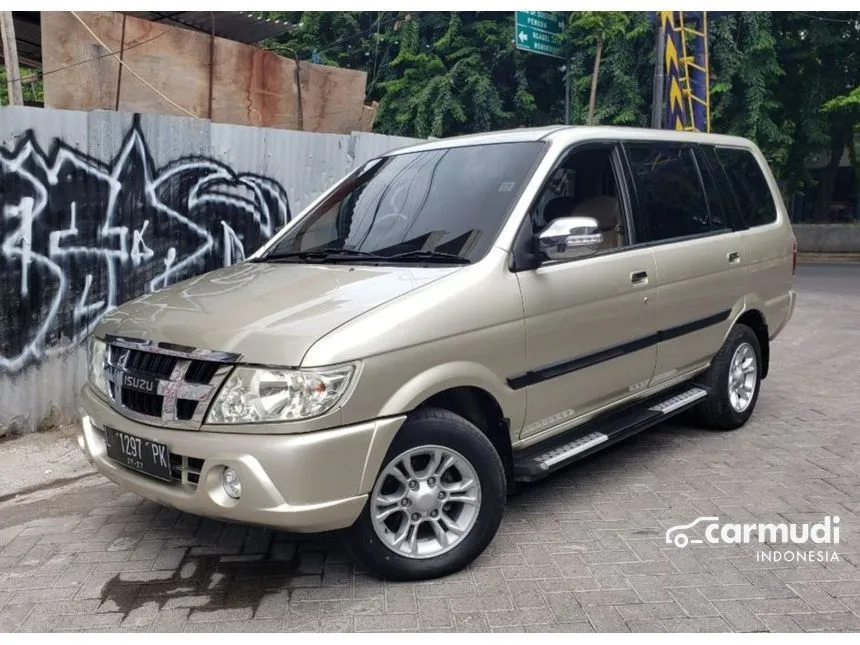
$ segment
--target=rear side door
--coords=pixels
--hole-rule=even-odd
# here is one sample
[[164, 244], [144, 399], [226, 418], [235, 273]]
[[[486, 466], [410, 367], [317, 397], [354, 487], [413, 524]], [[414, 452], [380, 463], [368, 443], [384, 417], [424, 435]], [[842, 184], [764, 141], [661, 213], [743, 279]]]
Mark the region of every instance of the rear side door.
[[658, 282], [658, 321], [656, 366], [651, 387], [677, 379], [694, 370], [706, 366], [721, 346], [734, 317], [743, 307], [744, 256], [739, 236], [718, 207], [709, 200], [705, 186], [709, 181], [706, 168], [698, 161], [696, 147], [689, 144], [654, 142], [632, 142], [624, 145], [633, 185], [635, 217], [639, 236], [654, 252]]
[[758, 159], [750, 148], [722, 146], [714, 146], [702, 150], [716, 182], [723, 182], [718, 191], [723, 206], [739, 233], [746, 272], [744, 289], [747, 299], [747, 308], [762, 310], [770, 335], [775, 334], [790, 316], [792, 303], [793, 277], [793, 248], [794, 238], [781, 197], [775, 184], [771, 187], [763, 169], [764, 159]]

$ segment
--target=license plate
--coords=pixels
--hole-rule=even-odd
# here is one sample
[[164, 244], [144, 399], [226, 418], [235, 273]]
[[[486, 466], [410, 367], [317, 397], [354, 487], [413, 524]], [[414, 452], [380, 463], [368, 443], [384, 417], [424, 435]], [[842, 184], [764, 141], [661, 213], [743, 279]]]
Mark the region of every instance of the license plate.
[[171, 481], [170, 453], [166, 445], [161, 443], [145, 439], [111, 428], [105, 428], [106, 436], [107, 455], [115, 461], [127, 467], [162, 480]]

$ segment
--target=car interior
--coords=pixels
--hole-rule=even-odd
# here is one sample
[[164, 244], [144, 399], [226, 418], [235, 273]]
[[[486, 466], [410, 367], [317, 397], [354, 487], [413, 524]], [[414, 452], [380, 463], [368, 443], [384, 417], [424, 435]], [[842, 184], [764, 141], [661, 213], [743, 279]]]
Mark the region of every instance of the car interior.
[[573, 153], [554, 173], [538, 201], [533, 214], [536, 232], [542, 230], [551, 222], [561, 217], [589, 217], [596, 220], [604, 238], [599, 250], [604, 251], [619, 248], [626, 244], [622, 217], [617, 195], [615, 176], [611, 161], [609, 149], [594, 149]]

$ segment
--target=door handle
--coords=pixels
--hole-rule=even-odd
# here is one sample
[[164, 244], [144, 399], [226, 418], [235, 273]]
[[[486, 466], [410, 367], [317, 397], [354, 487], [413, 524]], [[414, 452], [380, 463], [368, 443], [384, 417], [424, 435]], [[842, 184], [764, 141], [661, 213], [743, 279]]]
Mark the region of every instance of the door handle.
[[740, 261], [740, 253], [738, 252], [732, 251], [727, 254], [727, 259], [729, 263], [734, 264], [739, 263]]
[[630, 274], [630, 278], [631, 282], [634, 286], [639, 286], [644, 285], [648, 283], [648, 276], [646, 271], [642, 270], [643, 271], [635, 271]]

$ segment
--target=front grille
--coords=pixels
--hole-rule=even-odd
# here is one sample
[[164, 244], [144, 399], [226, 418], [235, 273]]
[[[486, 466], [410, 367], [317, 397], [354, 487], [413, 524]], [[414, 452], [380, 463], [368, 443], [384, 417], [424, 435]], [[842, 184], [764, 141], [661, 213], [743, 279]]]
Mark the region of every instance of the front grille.
[[161, 417], [163, 409], [163, 396], [141, 392], [132, 389], [121, 387], [121, 402], [123, 406], [132, 411], [144, 415], [156, 417]]
[[144, 422], [157, 421], [157, 425], [185, 429], [196, 429], [203, 420], [203, 415], [221, 383], [229, 372], [230, 365], [239, 360], [240, 355], [142, 340], [108, 336], [106, 340], [108, 347], [105, 369], [110, 396], [119, 411]]
[[177, 357], [146, 352], [138, 350], [129, 350], [128, 357], [126, 361], [126, 368], [131, 371], [156, 378], [169, 378], [179, 359]]
[[192, 401], [183, 399], [179, 399], [177, 402], [177, 417], [181, 420], [188, 420], [192, 419], [198, 405], [197, 401]]
[[185, 375], [185, 380], [190, 383], [205, 384], [209, 384], [215, 375], [220, 365], [214, 362], [196, 360], [191, 362]]

